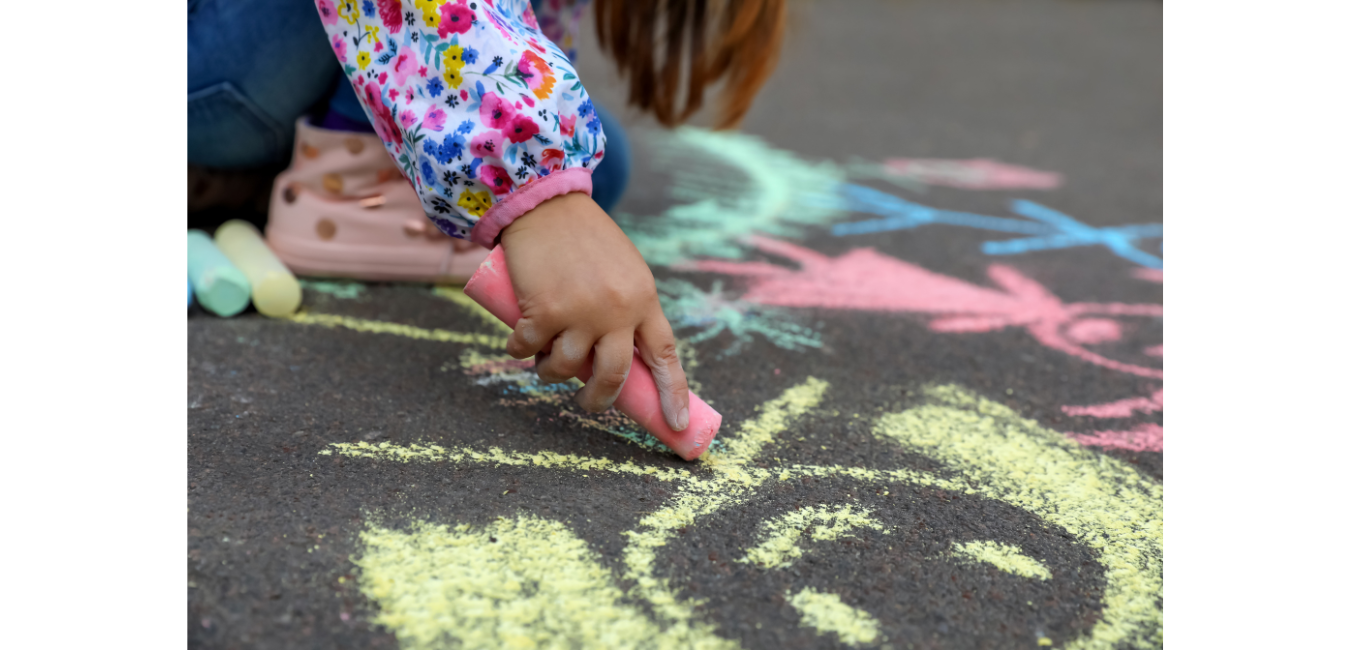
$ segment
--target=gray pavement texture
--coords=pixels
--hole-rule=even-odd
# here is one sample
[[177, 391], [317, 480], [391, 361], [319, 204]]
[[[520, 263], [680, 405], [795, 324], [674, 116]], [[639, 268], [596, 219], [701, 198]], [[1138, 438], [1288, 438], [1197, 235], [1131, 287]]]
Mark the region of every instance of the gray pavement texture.
[[[724, 415], [721, 441], [706, 460], [688, 464], [658, 449], [617, 415], [589, 416], [503, 359], [499, 330], [450, 292], [416, 284], [307, 283], [304, 321], [271, 320], [250, 311], [228, 320], [189, 310], [188, 640], [200, 648], [640, 647], [1145, 648], [1162, 646], [1162, 276], [1100, 244], [990, 256], [981, 244], [1028, 236], [941, 223], [863, 234], [832, 234], [832, 226], [882, 217], [854, 207], [801, 209], [820, 187], [792, 175], [784, 204], [764, 209], [765, 184], [796, 165], [835, 179], [940, 210], [1031, 222], [1009, 210], [1013, 199], [1035, 201], [1092, 228], [1162, 222], [1162, 3], [1096, 0], [817, 0], [791, 3], [792, 27], [780, 66], [739, 135], [729, 136], [722, 159], [629, 113], [637, 168], [616, 218], [650, 245], [680, 205], [721, 200], [722, 219], [692, 221], [689, 255], [653, 265], [697, 389]], [[894, 158], [987, 159], [1063, 175], [1059, 188], [977, 191], [888, 175], [875, 165]], [[855, 301], [810, 288], [834, 260], [870, 247], [875, 253], [844, 277], [882, 287]], [[582, 43], [579, 70], [596, 100], [622, 115], [623, 88], [589, 40]], [[1148, 306], [1043, 324], [1060, 304]], [[990, 265], [1005, 266], [1035, 286], [1014, 309]], [[805, 247], [818, 258], [741, 240], [749, 233]], [[1161, 256], [1159, 236], [1132, 242], [1146, 256]], [[750, 231], [736, 229], [740, 210], [758, 211]], [[940, 324], [952, 316], [969, 317], [964, 328]], [[1082, 355], [1051, 344], [1069, 337]]]

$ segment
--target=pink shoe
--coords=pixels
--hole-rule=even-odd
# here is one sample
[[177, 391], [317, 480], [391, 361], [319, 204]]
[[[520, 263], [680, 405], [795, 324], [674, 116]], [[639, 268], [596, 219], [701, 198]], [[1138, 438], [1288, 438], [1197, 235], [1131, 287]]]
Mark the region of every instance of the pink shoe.
[[271, 249], [297, 275], [340, 277], [352, 279], [465, 283], [490, 251], [468, 241], [449, 238], [427, 219], [417, 194], [393, 163], [377, 135], [325, 130], [311, 125], [303, 117], [298, 121], [295, 149], [290, 167], [277, 177], [272, 189], [266, 239]]

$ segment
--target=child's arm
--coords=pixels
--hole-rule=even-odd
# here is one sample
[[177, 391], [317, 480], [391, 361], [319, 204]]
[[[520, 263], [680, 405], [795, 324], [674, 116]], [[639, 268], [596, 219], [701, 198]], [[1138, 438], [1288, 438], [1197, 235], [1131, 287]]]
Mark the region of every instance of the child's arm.
[[590, 171], [604, 156], [605, 137], [595, 110], [570, 61], [538, 28], [526, 3], [524, 15], [510, 15], [482, 0], [455, 0], [442, 4], [420, 0], [317, 0], [316, 5], [336, 55], [385, 146], [420, 196], [426, 214], [444, 233], [492, 247], [499, 240], [508, 249], [511, 275], [524, 315], [511, 339], [510, 352], [521, 358], [540, 351], [539, 372], [546, 380], [563, 381], [575, 375], [595, 348], [595, 376], [577, 396], [584, 408], [602, 410], [613, 402], [629, 367], [634, 341], [658, 381], [666, 423], [680, 431], [688, 422], [687, 384], [675, 353], [674, 338], [657, 302], [652, 276], [634, 246], [590, 198]]
[[[425, 213], [446, 233], [491, 247], [506, 224], [554, 195], [590, 191], [590, 171], [603, 158], [605, 138], [588, 96], [568, 58], [538, 30], [528, 4], [454, 0], [442, 4], [419, 0], [317, 0], [318, 12], [340, 64], [384, 145], [420, 196]], [[524, 15], [507, 15], [501, 7], [508, 4], [527, 9]]]

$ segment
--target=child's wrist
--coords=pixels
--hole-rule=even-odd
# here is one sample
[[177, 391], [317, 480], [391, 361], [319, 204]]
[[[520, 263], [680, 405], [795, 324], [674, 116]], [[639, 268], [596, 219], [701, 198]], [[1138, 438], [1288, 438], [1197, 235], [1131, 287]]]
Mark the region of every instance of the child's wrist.
[[530, 231], [550, 229], [564, 222], [584, 221], [593, 210], [603, 213], [590, 196], [582, 192], [571, 192], [548, 199], [516, 219], [502, 230], [499, 240], [505, 245], [511, 238], [517, 238]]

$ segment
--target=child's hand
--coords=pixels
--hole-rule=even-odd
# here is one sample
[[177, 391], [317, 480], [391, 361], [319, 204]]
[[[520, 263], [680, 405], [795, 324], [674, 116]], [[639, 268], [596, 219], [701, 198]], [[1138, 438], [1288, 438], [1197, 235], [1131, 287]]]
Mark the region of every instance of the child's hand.
[[673, 430], [685, 430], [689, 421], [687, 380], [678, 359], [674, 335], [661, 309], [650, 270], [630, 240], [591, 198], [581, 193], [571, 193], [548, 200], [510, 224], [500, 236], [522, 315], [507, 343], [507, 352], [517, 360], [536, 355], [538, 377], [548, 383], [559, 383], [574, 377], [591, 362], [589, 354], [594, 350], [594, 374], [577, 396], [578, 403], [589, 411], [601, 411], [610, 407], [620, 392], [631, 366], [634, 343], [656, 381], [665, 420]]

